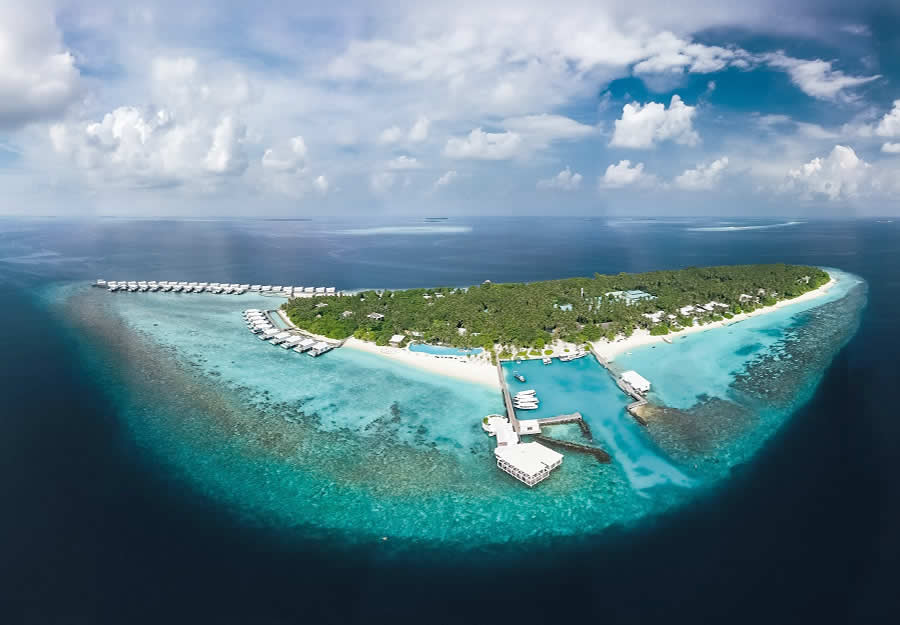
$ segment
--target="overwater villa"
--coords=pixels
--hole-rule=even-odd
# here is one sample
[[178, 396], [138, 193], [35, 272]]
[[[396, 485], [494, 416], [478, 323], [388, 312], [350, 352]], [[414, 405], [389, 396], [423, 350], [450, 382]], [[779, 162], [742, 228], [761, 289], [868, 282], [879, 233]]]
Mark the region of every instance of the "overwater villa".
[[292, 336], [291, 332], [283, 331], [278, 332], [280, 333], [275, 334], [272, 338], [270, 342], [273, 344], [278, 345], [280, 344]]
[[303, 338], [292, 350], [298, 353], [302, 353], [309, 350], [316, 344], [315, 340], [308, 338]]
[[312, 356], [316, 357], [334, 349], [336, 345], [322, 341], [316, 343], [310, 348], [309, 352]]

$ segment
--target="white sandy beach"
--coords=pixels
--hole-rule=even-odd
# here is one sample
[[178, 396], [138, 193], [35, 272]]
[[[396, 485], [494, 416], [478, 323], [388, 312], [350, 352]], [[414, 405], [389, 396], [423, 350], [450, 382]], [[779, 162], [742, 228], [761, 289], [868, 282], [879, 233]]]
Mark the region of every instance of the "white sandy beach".
[[495, 389], [499, 388], [499, 378], [495, 367], [483, 358], [476, 357], [462, 359], [446, 357], [440, 357], [418, 352], [412, 352], [406, 349], [387, 346], [378, 346], [372, 343], [349, 337], [343, 346], [375, 354], [438, 374], [488, 386]]
[[[344, 343], [345, 347], [367, 352], [441, 375], [455, 378], [499, 389], [499, 381], [495, 366], [490, 363], [484, 355], [469, 358], [441, 357], [389, 346], [378, 346], [373, 343], [350, 337]], [[762, 315], [780, 308], [820, 297], [827, 293], [836, 282], [832, 277], [828, 283], [814, 290], [792, 299], [779, 301], [775, 305], [736, 315], [731, 319], [694, 326], [662, 336], [651, 336], [648, 330], [638, 329], [629, 338], [620, 338], [612, 342], [601, 340], [591, 344], [596, 354], [611, 361], [619, 354], [637, 347], [662, 342], [665, 337], [674, 337], [726, 326], [751, 317]], [[554, 358], [561, 355], [569, 348], [574, 350], [575, 345], [559, 342], [548, 347], [552, 349]], [[296, 327], [283, 311], [279, 310], [279, 314], [291, 327]], [[333, 338], [317, 337], [323, 340], [333, 342]], [[528, 358], [535, 358], [529, 354]]]
[[648, 330], [638, 329], [628, 338], [620, 338], [611, 342], [604, 340], [591, 343], [595, 352], [604, 358], [611, 361], [619, 354], [637, 347], [663, 342], [663, 338], [669, 338], [707, 330], [713, 328], [725, 327], [739, 321], [771, 312], [779, 308], [814, 299], [825, 295], [837, 281], [832, 277], [827, 283], [818, 288], [791, 299], [778, 301], [775, 305], [758, 309], [748, 313], [743, 313], [736, 315], [731, 319], [692, 326], [666, 335], [652, 336]]

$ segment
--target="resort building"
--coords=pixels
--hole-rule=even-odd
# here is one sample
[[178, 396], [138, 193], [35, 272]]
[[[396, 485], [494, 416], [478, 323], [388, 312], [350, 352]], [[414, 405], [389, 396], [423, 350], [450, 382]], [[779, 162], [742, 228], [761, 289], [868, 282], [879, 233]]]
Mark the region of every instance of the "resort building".
[[406, 338], [404, 335], [398, 334], [394, 334], [391, 338], [389, 342], [391, 346], [395, 347], [399, 347]]
[[384, 315], [380, 313], [374, 312], [367, 315], [367, 318], [378, 321], [380, 321], [384, 319]]
[[625, 372], [621, 375], [621, 379], [627, 383], [638, 392], [643, 394], [649, 392], [651, 385], [651, 383], [635, 371], [631, 370]]
[[656, 299], [655, 296], [640, 290], [629, 290], [627, 291], [618, 291], [608, 292], [604, 295], [611, 298], [623, 300], [628, 306], [644, 300], [651, 300]]
[[498, 467], [505, 472], [531, 487], [549, 477], [551, 471], [562, 464], [563, 455], [536, 442], [507, 445], [500, 445], [500, 431], [497, 432], [498, 444], [494, 451]]

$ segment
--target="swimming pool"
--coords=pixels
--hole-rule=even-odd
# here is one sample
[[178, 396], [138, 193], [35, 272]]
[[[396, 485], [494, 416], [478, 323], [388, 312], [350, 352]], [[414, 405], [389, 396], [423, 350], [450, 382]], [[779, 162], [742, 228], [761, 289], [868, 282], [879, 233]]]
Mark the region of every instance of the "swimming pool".
[[267, 315], [277, 329], [284, 330], [291, 328], [284, 320], [278, 312], [279, 311], [268, 311]]
[[464, 349], [442, 346], [437, 346], [421, 343], [413, 343], [409, 345], [410, 351], [428, 353], [428, 354], [446, 356], [465, 356], [478, 354], [484, 350], [482, 348]]

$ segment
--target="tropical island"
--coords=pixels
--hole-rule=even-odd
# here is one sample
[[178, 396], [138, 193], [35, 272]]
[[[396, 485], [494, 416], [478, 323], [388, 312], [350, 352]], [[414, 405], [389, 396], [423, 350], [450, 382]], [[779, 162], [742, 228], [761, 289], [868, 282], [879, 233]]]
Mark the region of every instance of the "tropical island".
[[829, 283], [830, 275], [820, 268], [782, 263], [709, 267], [573, 278], [527, 283], [485, 283], [473, 287], [365, 291], [339, 297], [312, 297], [291, 299], [283, 305], [284, 312], [297, 327], [318, 335], [341, 340], [351, 337], [378, 345], [404, 346], [410, 342], [436, 344], [461, 348], [483, 348], [493, 357], [509, 358], [524, 351], [539, 356], [550, 343], [579, 344], [628, 337], [637, 331], [659, 336], [710, 323], [720, 322], [798, 297]]

